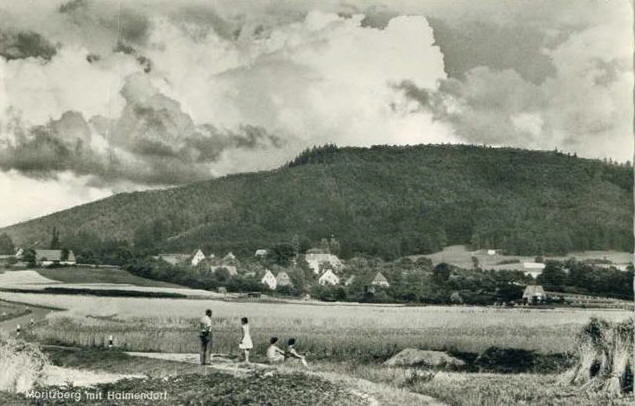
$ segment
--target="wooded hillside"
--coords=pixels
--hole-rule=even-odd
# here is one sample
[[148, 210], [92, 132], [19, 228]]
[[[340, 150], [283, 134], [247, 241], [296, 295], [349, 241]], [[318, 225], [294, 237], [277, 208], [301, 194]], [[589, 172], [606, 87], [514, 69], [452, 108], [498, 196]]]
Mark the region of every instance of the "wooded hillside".
[[609, 249], [631, 251], [633, 246], [633, 171], [630, 165], [620, 165], [553, 152], [457, 145], [421, 145], [404, 147], [340, 148], [328, 146], [307, 150], [286, 166], [272, 171], [234, 175], [171, 189], [121, 194], [3, 229], [18, 246], [48, 245], [53, 227], [60, 231], [61, 241], [126, 240], [140, 249], [187, 252], [200, 247], [207, 252], [233, 252], [253, 255], [254, 250], [293, 240], [308, 246], [333, 235], [340, 243], [342, 257], [365, 253], [390, 258], [408, 254], [433, 252], [448, 244], [471, 244], [475, 247], [497, 247], [514, 254], [560, 254], [570, 250]]

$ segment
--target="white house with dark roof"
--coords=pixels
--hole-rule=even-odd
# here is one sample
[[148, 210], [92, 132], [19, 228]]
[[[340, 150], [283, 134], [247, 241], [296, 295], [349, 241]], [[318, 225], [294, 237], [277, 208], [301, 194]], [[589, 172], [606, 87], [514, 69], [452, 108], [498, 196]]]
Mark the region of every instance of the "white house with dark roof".
[[200, 263], [206, 259], [206, 257], [201, 249], [197, 249], [194, 253], [190, 262], [192, 266], [196, 266]]
[[73, 251], [68, 250], [66, 256], [64, 259], [64, 250], [56, 249], [35, 249], [35, 260], [36, 264], [42, 266], [46, 266], [55, 264], [68, 265], [72, 265], [76, 264], [76, 259], [74, 255]]
[[337, 285], [340, 283], [340, 279], [331, 269], [327, 269], [320, 277], [317, 282], [321, 285]]
[[377, 272], [376, 276], [374, 278], [371, 283], [371, 285], [385, 287], [389, 287], [390, 285], [388, 281], [385, 277], [381, 272]]
[[525, 300], [530, 303], [533, 302], [543, 302], [546, 298], [546, 293], [541, 285], [528, 285], [525, 289], [522, 296], [523, 300]]
[[271, 290], [275, 290], [277, 286], [277, 280], [276, 278], [270, 270], [266, 270], [265, 274], [264, 275], [261, 279], [261, 283], [265, 285], [271, 289]]

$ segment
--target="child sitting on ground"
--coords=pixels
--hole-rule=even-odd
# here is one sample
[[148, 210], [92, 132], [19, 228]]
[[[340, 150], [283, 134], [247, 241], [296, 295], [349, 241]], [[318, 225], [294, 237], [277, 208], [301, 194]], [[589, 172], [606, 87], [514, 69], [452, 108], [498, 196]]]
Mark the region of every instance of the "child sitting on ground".
[[276, 346], [276, 344], [278, 341], [278, 337], [271, 337], [270, 341], [270, 345], [267, 349], [266, 354], [268, 362], [273, 364], [285, 361], [285, 352]]
[[305, 356], [299, 354], [295, 349], [295, 345], [296, 341], [295, 338], [290, 338], [288, 341], [288, 347], [287, 351], [285, 355], [286, 358], [290, 358], [299, 359], [306, 368], [309, 368], [308, 364], [306, 360]]

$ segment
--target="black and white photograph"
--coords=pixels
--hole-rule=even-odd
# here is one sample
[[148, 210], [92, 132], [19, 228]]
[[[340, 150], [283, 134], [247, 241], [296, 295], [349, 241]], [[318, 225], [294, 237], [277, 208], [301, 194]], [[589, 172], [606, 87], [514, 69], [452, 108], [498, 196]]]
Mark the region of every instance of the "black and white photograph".
[[634, 0], [0, 0], [0, 405], [209, 406], [623, 406], [635, 404], [634, 385]]

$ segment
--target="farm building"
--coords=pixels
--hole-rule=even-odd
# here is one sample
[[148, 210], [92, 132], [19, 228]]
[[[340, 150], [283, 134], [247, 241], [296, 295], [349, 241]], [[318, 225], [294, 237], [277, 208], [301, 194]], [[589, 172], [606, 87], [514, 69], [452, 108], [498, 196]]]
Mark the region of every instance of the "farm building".
[[232, 263], [236, 261], [236, 256], [231, 252], [229, 252], [223, 259], [223, 263]]
[[257, 257], [261, 258], [266, 256], [268, 253], [269, 252], [265, 249], [258, 249], [257, 251], [256, 249], [254, 256]]
[[309, 266], [315, 274], [320, 274], [320, 266], [321, 264], [334, 270], [337, 271], [341, 270], [343, 267], [341, 260], [335, 255], [328, 253], [319, 252], [315, 252], [315, 250], [309, 250], [305, 255], [305, 259]]
[[327, 269], [322, 275], [319, 279], [318, 281], [320, 285], [327, 285], [325, 284], [335, 285], [339, 284], [340, 280], [340, 279], [331, 269]]
[[63, 252], [66, 250], [50, 249], [35, 249], [35, 260], [37, 265], [45, 266], [55, 264], [68, 265], [72, 265], [76, 264], [76, 260], [73, 251]]
[[237, 276], [238, 274], [236, 266], [232, 265], [227, 265], [221, 264], [223, 265], [214, 265], [210, 266], [210, 271], [213, 273], [220, 269], [224, 269], [228, 272], [231, 277]]
[[375, 286], [389, 287], [390, 285], [388, 281], [385, 277], [381, 272], [378, 272], [375, 277], [372, 281], [371, 284]]
[[194, 252], [194, 253], [191, 260], [191, 264], [192, 266], [196, 266], [201, 262], [206, 259], [206, 258], [202, 250], [200, 249], [199, 249]]
[[293, 284], [287, 272], [281, 271], [276, 275], [277, 286], [293, 286]]
[[344, 284], [346, 285], [344, 286], [350, 286], [355, 280], [355, 275], [352, 275], [348, 278], [347, 278]]
[[273, 289], [272, 290], [276, 289], [277, 285], [277, 280], [276, 278], [270, 270], [267, 270], [261, 280], [261, 283], [269, 287], [269, 289]]
[[161, 253], [163, 254], [159, 254], [153, 258], [162, 260], [167, 263], [171, 265], [177, 265], [186, 262], [190, 257], [189, 255], [185, 254], [171, 254]]
[[522, 300], [531, 303], [535, 303], [545, 301], [546, 297], [545, 291], [541, 285], [528, 285], [525, 289], [523, 293]]

